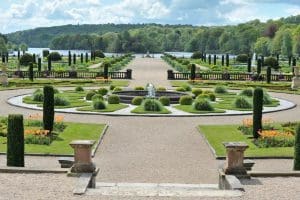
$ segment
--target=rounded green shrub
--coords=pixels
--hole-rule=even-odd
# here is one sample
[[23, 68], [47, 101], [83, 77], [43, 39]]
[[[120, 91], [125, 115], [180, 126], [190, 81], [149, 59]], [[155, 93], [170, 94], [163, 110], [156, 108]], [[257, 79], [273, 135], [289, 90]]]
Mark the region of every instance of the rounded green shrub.
[[114, 90], [116, 86], [114, 85], [110, 85], [109, 90], [113, 91]]
[[216, 101], [216, 95], [213, 93], [209, 93], [208, 96], [209, 96], [209, 100], [212, 101]]
[[213, 107], [208, 100], [204, 99], [198, 99], [194, 102], [193, 107], [194, 109], [200, 111], [213, 111], [214, 109]]
[[192, 89], [190, 85], [186, 84], [182, 85], [182, 86], [185, 90], [186, 91], [192, 91]]
[[120, 87], [115, 87], [113, 90], [113, 92], [118, 92], [124, 90]]
[[94, 56], [100, 58], [104, 58], [105, 57], [104, 53], [100, 50], [96, 50], [94, 53]]
[[166, 88], [164, 87], [160, 87], [162, 86], [159, 87], [155, 90], [160, 91], [166, 91]]
[[100, 99], [93, 101], [93, 108], [97, 110], [102, 110], [106, 108], [106, 105], [104, 101], [102, 100], [98, 100]]
[[131, 102], [132, 104], [133, 105], [137, 105], [135, 106], [141, 105], [143, 101], [143, 97], [137, 96], [133, 98]]
[[248, 88], [243, 90], [240, 92], [240, 95], [251, 97], [253, 96], [253, 89], [252, 88]]
[[168, 106], [170, 105], [170, 98], [165, 96], [161, 96], [159, 99], [159, 101], [163, 104], [161, 105]]
[[79, 92], [84, 91], [83, 87], [81, 86], [77, 86], [75, 89], [75, 91]]
[[158, 100], [154, 99], [147, 99], [143, 101], [143, 107], [145, 111], [161, 111], [163, 110], [163, 106]]
[[191, 57], [193, 59], [198, 59], [202, 58], [202, 53], [199, 51], [197, 51], [193, 53]]
[[70, 105], [70, 103], [67, 98], [64, 97], [59, 95], [55, 95], [54, 98], [54, 105], [57, 106], [66, 106]]
[[265, 91], [264, 90], [263, 99], [263, 104], [266, 105], [272, 104], [272, 99], [270, 95]]
[[103, 96], [107, 94], [108, 92], [109, 91], [105, 88], [99, 88], [98, 93], [102, 95]]
[[246, 54], [241, 54], [237, 56], [236, 59], [237, 62], [246, 63], [248, 60], [248, 55]]
[[53, 92], [54, 90], [54, 94], [57, 94], [61, 92], [56, 88], [54, 88]]
[[241, 108], [245, 109], [252, 108], [252, 104], [243, 96], [240, 96], [236, 98], [234, 102], [234, 106], [237, 108]]
[[33, 60], [33, 56], [31, 54], [25, 53], [26, 54], [22, 55], [19, 61], [20, 63], [20, 65], [25, 66], [29, 66], [31, 62], [32, 64]]
[[207, 94], [207, 95], [215, 92], [211, 91], [212, 90], [205, 90], [201, 93], [203, 94]]
[[103, 102], [104, 99], [102, 95], [100, 94], [97, 94], [93, 95], [91, 100], [93, 101], [98, 100], [102, 100]]
[[42, 91], [38, 92], [36, 92], [33, 94], [33, 98], [32, 98], [34, 101], [43, 102], [44, 98], [44, 95]]
[[199, 95], [198, 95], [196, 99], [209, 99], [209, 94], [201, 94]]
[[177, 86], [176, 91], [181, 92], [185, 92], [186, 90], [182, 87], [178, 87]]
[[86, 95], [86, 100], [91, 100], [92, 98], [96, 93], [95, 91], [89, 91]]
[[62, 56], [57, 52], [51, 52], [48, 56], [48, 60], [50, 57], [52, 61], [57, 61], [62, 60]]
[[108, 103], [111, 104], [119, 104], [120, 102], [120, 97], [117, 95], [110, 95], [107, 100], [108, 100]]
[[179, 101], [180, 105], [192, 105], [193, 101], [193, 98], [189, 95], [183, 95], [185, 96], [181, 96]]
[[136, 90], [144, 90], [144, 87], [140, 86], [137, 86], [133, 89]]
[[226, 88], [227, 87], [221, 86], [216, 86], [214, 90], [215, 93], [219, 94], [223, 94], [228, 92]]
[[203, 90], [202, 92], [202, 89], [198, 88], [194, 88], [193, 87], [192, 92], [195, 96], [196, 97], [201, 94], [202, 94]]

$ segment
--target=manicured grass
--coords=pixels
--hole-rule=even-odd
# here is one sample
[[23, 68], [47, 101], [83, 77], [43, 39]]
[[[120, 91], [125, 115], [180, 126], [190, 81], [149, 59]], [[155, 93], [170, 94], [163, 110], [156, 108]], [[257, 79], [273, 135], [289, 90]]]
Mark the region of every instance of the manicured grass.
[[30, 80], [26, 79], [9, 79], [9, 85], [6, 87], [2, 87], [4, 86], [0, 85], [0, 90], [18, 89], [25, 88], [39, 88], [45, 85], [51, 85], [59, 87], [74, 87], [78, 86], [89, 87], [100, 87], [113, 85], [119, 87], [125, 87], [129, 85], [129, 81], [127, 80], [113, 80], [109, 82], [106, 82], [101, 80], [87, 79], [89, 80], [79, 79], [35, 79], [32, 83]]
[[259, 148], [252, 143], [252, 139], [248, 138], [248, 136], [244, 135], [237, 129], [239, 125], [199, 125], [199, 130], [206, 138], [215, 151], [217, 156], [226, 156], [226, 152], [222, 142], [230, 142], [237, 141], [246, 142], [249, 146], [245, 153], [245, 156], [250, 157], [265, 157], [269, 156], [274, 157], [288, 156], [292, 157], [294, 154], [294, 148], [292, 147], [265, 148]]
[[139, 106], [137, 107], [131, 111], [131, 113], [142, 114], [169, 114], [171, 113], [168, 109], [167, 110], [164, 106], [162, 111], [154, 111], [156, 112], [150, 111], [145, 111], [143, 107], [144, 106]]
[[177, 105], [173, 107], [175, 108], [182, 111], [190, 113], [200, 114], [213, 113], [222, 113], [226, 112], [223, 110], [216, 109], [212, 111], [199, 111], [194, 109], [192, 105]]
[[128, 105], [122, 104], [107, 104], [107, 105], [106, 109], [98, 110], [96, 110], [91, 106], [81, 108], [77, 108], [78, 111], [83, 111], [98, 112], [112, 112], [123, 109], [128, 107]]
[[[69, 123], [67, 123], [67, 128], [63, 131], [65, 132], [60, 133], [58, 139], [52, 142], [51, 145], [41, 145], [29, 144], [25, 144], [25, 152], [28, 153], [32, 153], [53, 154], [64, 154], [73, 155], [73, 150], [70, 146], [69, 143], [73, 140], [95, 140], [97, 141], [100, 137], [101, 134], [105, 127], [105, 125], [103, 124]], [[0, 152], [6, 152], [6, 137], [0, 137]]]

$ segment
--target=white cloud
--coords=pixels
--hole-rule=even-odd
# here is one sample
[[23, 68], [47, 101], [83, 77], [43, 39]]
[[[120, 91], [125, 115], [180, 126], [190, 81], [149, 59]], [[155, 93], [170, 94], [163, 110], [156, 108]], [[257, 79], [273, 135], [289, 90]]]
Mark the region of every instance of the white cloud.
[[290, 15], [300, 15], [300, 7], [298, 6], [296, 7], [290, 8], [286, 10], [286, 14], [287, 13]]

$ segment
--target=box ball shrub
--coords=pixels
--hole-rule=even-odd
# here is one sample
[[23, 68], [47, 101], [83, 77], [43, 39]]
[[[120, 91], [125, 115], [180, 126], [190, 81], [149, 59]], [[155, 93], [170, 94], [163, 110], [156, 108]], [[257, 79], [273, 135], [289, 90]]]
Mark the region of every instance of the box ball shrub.
[[240, 92], [240, 95], [251, 97], [253, 96], [253, 89], [251, 88], [247, 88], [243, 90]]
[[102, 100], [98, 100], [100, 99], [93, 101], [93, 108], [97, 110], [102, 110], [106, 108], [106, 105], [104, 101]]
[[168, 106], [170, 105], [170, 98], [165, 96], [161, 96], [160, 98], [159, 96], [159, 101], [163, 104], [161, 105]]
[[48, 56], [48, 60], [50, 57], [52, 61], [58, 61], [62, 60], [62, 56], [57, 52], [51, 52]]
[[214, 90], [215, 93], [219, 94], [223, 94], [228, 92], [225, 86], [216, 86]]
[[57, 106], [66, 106], [70, 105], [70, 103], [68, 99], [64, 97], [59, 95], [55, 95], [54, 98], [54, 105]]
[[295, 129], [295, 139], [294, 154], [294, 170], [300, 170], [300, 124], [297, 124], [296, 128]]
[[8, 116], [7, 135], [7, 166], [11, 166], [24, 167], [24, 131], [23, 116], [21, 115], [10, 115]]
[[236, 98], [234, 102], [234, 106], [237, 108], [248, 109], [248, 108], [252, 108], [252, 104], [243, 96], [240, 96]]
[[75, 89], [75, 91], [79, 92], [84, 91], [84, 88], [81, 86], [77, 86]]
[[132, 105], [136, 105], [137, 106], [141, 105], [143, 101], [143, 97], [137, 96], [133, 98], [131, 102]]
[[193, 107], [194, 109], [200, 111], [213, 111], [214, 109], [213, 107], [208, 100], [204, 99], [198, 99], [194, 102]]
[[236, 57], [236, 61], [239, 62], [244, 63], [248, 62], [248, 55], [246, 54], [240, 54]]
[[33, 98], [32, 98], [34, 101], [43, 102], [44, 98], [44, 94], [41, 92], [37, 92], [33, 94]]
[[163, 106], [158, 100], [154, 99], [147, 99], [143, 101], [143, 107], [145, 111], [149, 111], [158, 112], [163, 110]]
[[119, 104], [120, 102], [120, 97], [117, 95], [110, 95], [107, 100], [108, 100], [108, 103], [111, 104]]
[[201, 94], [202, 94], [203, 90], [202, 92], [202, 89], [198, 88], [194, 88], [193, 87], [192, 92], [195, 96], [196, 97]]
[[114, 90], [116, 86], [114, 85], [110, 85], [109, 90], [113, 91]]
[[197, 51], [193, 53], [191, 57], [193, 59], [201, 59], [202, 57], [202, 53], [199, 51]]
[[118, 92], [124, 90], [120, 87], [115, 87], [113, 90], [113, 92]]
[[56, 88], [53, 89], [54, 93], [55, 94], [59, 94], [61, 92]]
[[209, 100], [212, 101], [216, 101], [216, 95], [213, 93], [209, 93], [208, 96], [209, 96]]
[[102, 100], [103, 102], [104, 99], [102, 95], [100, 94], [97, 94], [93, 95], [91, 100], [93, 101], [98, 100]]
[[166, 88], [164, 87], [160, 87], [162, 86], [159, 87], [155, 90], [160, 91], [166, 91]]
[[265, 91], [264, 90], [263, 99], [263, 103], [264, 105], [268, 105], [272, 104], [272, 99], [270, 95]]
[[192, 105], [193, 101], [193, 98], [189, 95], [183, 95], [185, 96], [181, 96], [179, 100], [180, 105]]
[[176, 91], [181, 92], [185, 92], [186, 90], [182, 87], [178, 87], [177, 86]]
[[25, 53], [26, 54], [22, 55], [19, 61], [20, 63], [20, 65], [25, 66], [29, 66], [31, 62], [32, 64], [33, 60], [33, 56], [31, 54]]
[[144, 90], [144, 87], [140, 86], [137, 86], [133, 89], [136, 90], [140, 90], [138, 91]]
[[98, 91], [98, 93], [102, 95], [103, 96], [107, 94], [108, 93], [108, 89], [104, 88], [99, 88]]
[[182, 85], [182, 86], [185, 90], [186, 91], [192, 91], [192, 89], [190, 85], [186, 84]]
[[91, 100], [92, 98], [96, 93], [95, 91], [89, 91], [86, 95], [86, 100]]
[[100, 50], [96, 50], [95, 52], [94, 50], [94, 57], [103, 58], [105, 58], [105, 54]]

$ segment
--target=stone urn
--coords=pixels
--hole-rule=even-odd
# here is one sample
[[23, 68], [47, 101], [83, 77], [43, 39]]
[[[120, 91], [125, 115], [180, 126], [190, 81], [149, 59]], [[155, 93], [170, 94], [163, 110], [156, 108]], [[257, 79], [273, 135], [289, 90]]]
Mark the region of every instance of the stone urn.
[[300, 67], [299, 66], [295, 66], [293, 67], [294, 69], [294, 73], [295, 75], [292, 79], [292, 84], [291, 88], [294, 89], [298, 89], [296, 88], [300, 87], [300, 83], [299, 70]]

